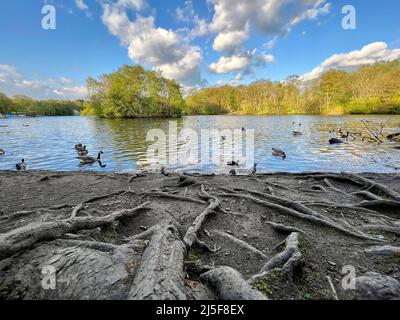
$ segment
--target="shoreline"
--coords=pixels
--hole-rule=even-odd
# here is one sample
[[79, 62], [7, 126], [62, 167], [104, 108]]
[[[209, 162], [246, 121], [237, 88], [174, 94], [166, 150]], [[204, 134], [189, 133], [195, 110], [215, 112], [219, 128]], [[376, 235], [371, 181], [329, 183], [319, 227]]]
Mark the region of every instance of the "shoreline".
[[[400, 247], [398, 223], [400, 211], [400, 179], [394, 179], [392, 174], [362, 174], [302, 173], [258, 174], [253, 176], [187, 175], [172, 173], [167, 176], [151, 173], [123, 174], [87, 172], [17, 171], [0, 171], [0, 299], [23, 299], [76, 300], [83, 299], [108, 300], [141, 299], [250, 300], [272, 299], [277, 300], [334, 300], [336, 293], [340, 300], [352, 299], [385, 298], [377, 285], [388, 281], [396, 286], [400, 283], [400, 269], [398, 252], [394, 249]], [[342, 288], [343, 270], [345, 266], [353, 266], [359, 285], [354, 291]], [[55, 269], [57, 290], [47, 290], [40, 285], [44, 267]], [[327, 277], [331, 279], [336, 292], [333, 292]]]

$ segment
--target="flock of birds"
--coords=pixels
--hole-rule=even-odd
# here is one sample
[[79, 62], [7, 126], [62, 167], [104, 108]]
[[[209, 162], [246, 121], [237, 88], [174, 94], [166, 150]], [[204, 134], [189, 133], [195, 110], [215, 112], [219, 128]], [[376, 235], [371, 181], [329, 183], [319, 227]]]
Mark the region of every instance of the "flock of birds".
[[[99, 151], [97, 158], [88, 155], [89, 151], [87, 150], [87, 146], [80, 143], [75, 145], [75, 149], [77, 153], [77, 159], [80, 160], [80, 166], [86, 165], [90, 165], [98, 162], [101, 168], [105, 168], [107, 166], [102, 164], [101, 160], [101, 156], [104, 154], [103, 151]], [[340, 129], [337, 133], [336, 131], [337, 138], [331, 138], [329, 141], [330, 144], [341, 144], [346, 142], [340, 139], [347, 139], [349, 135], [345, 135]], [[282, 150], [277, 148], [272, 148], [272, 154], [273, 156], [282, 158], [284, 161], [287, 157], [286, 153]], [[15, 165], [17, 171], [23, 171], [27, 169], [27, 165], [24, 158], [21, 161]], [[300, 122], [298, 131], [292, 131], [292, 136], [302, 136], [303, 134], [301, 131], [302, 124]], [[227, 163], [227, 166], [232, 167], [239, 167], [239, 161], [231, 161]], [[255, 163], [251, 172], [251, 174], [257, 173], [257, 163]], [[229, 175], [237, 175], [236, 169], [232, 169], [229, 171]], [[4, 150], [0, 148], [0, 156], [5, 154]], [[226, 140], [226, 136], [222, 136], [221, 138], [224, 142]], [[242, 130], [244, 132], [247, 130], [243, 127]]]
[[[80, 166], [92, 164], [96, 163], [100, 163], [99, 164], [101, 168], [105, 168], [107, 166], [102, 164], [101, 159], [102, 154], [104, 154], [103, 151], [99, 151], [97, 158], [89, 156], [89, 153], [86, 146], [85, 146], [80, 143], [80, 144], [75, 145], [75, 149], [77, 153], [77, 159], [80, 160]], [[19, 171], [26, 171], [27, 169], [27, 164], [25, 160], [26, 159], [21, 159], [21, 161], [15, 165], [16, 170]], [[1, 149], [0, 150], [0, 156], [5, 155], [5, 150]]]

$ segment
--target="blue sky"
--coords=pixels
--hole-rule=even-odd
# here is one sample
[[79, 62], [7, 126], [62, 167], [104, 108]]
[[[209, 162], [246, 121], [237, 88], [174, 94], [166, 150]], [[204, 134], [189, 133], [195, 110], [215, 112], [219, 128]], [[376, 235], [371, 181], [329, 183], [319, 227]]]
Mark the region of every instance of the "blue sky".
[[[96, 77], [103, 73], [112, 72], [124, 64], [140, 64], [149, 69], [158, 68], [164, 76], [175, 79], [186, 87], [212, 85], [249, 83], [258, 79], [282, 80], [294, 73], [308, 80], [331, 68], [351, 69], [363, 64], [400, 59], [400, 23], [398, 17], [400, 10], [400, 2], [396, 0], [220, 0], [165, 1], [153, 0], [4, 0], [0, 12], [0, 90], [8, 95], [23, 94], [37, 98], [81, 98], [86, 96], [85, 81], [88, 76]], [[56, 10], [56, 30], [46, 30], [42, 29], [42, 9], [44, 5], [53, 5]], [[346, 30], [342, 28], [342, 8], [346, 5], [352, 5], [356, 10], [356, 30]]]

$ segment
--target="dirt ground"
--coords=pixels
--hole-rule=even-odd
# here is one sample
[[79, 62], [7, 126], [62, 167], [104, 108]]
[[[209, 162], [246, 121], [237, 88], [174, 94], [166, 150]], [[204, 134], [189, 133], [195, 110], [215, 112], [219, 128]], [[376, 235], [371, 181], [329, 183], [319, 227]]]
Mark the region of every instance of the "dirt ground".
[[[372, 174], [355, 175], [343, 174], [278, 174], [243, 176], [201, 176], [172, 174], [125, 174], [20, 172], [2, 171], [0, 175], [0, 299], [273, 299], [307, 300], [322, 299], [399, 299], [400, 261], [400, 178], [394, 175]], [[357, 278], [355, 290], [343, 288], [348, 272], [342, 273], [344, 266], [353, 267]], [[43, 281], [52, 276], [56, 281], [56, 286], [49, 289]]]

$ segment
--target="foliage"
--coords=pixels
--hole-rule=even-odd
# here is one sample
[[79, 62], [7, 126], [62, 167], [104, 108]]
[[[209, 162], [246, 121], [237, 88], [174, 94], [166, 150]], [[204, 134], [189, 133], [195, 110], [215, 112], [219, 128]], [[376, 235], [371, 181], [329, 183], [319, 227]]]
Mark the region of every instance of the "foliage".
[[93, 115], [108, 118], [133, 118], [156, 117], [179, 117], [184, 107], [184, 101], [182, 97], [180, 85], [174, 81], [163, 78], [158, 71], [145, 71], [141, 66], [129, 66], [125, 65], [114, 73], [102, 75], [98, 80], [91, 78], [87, 79], [87, 84], [90, 101], [84, 104], [83, 115]]
[[10, 99], [4, 94], [0, 92], [0, 115], [2, 115], [6, 116], [10, 111], [12, 107], [12, 100]]
[[304, 82], [297, 76], [290, 76], [284, 82], [257, 81], [249, 85], [233, 86], [225, 86], [192, 90], [186, 99], [185, 113], [190, 114], [213, 114], [228, 113], [251, 114], [316, 114], [331, 115], [335, 114], [400, 113], [400, 61], [395, 61], [364, 66], [352, 72], [333, 70], [327, 71], [315, 80]]
[[76, 111], [81, 111], [83, 104], [82, 100], [73, 101], [67, 100], [35, 100], [28, 97], [19, 95], [12, 98], [13, 106], [11, 112], [18, 114], [23, 114], [29, 116], [70, 116], [74, 115]]

